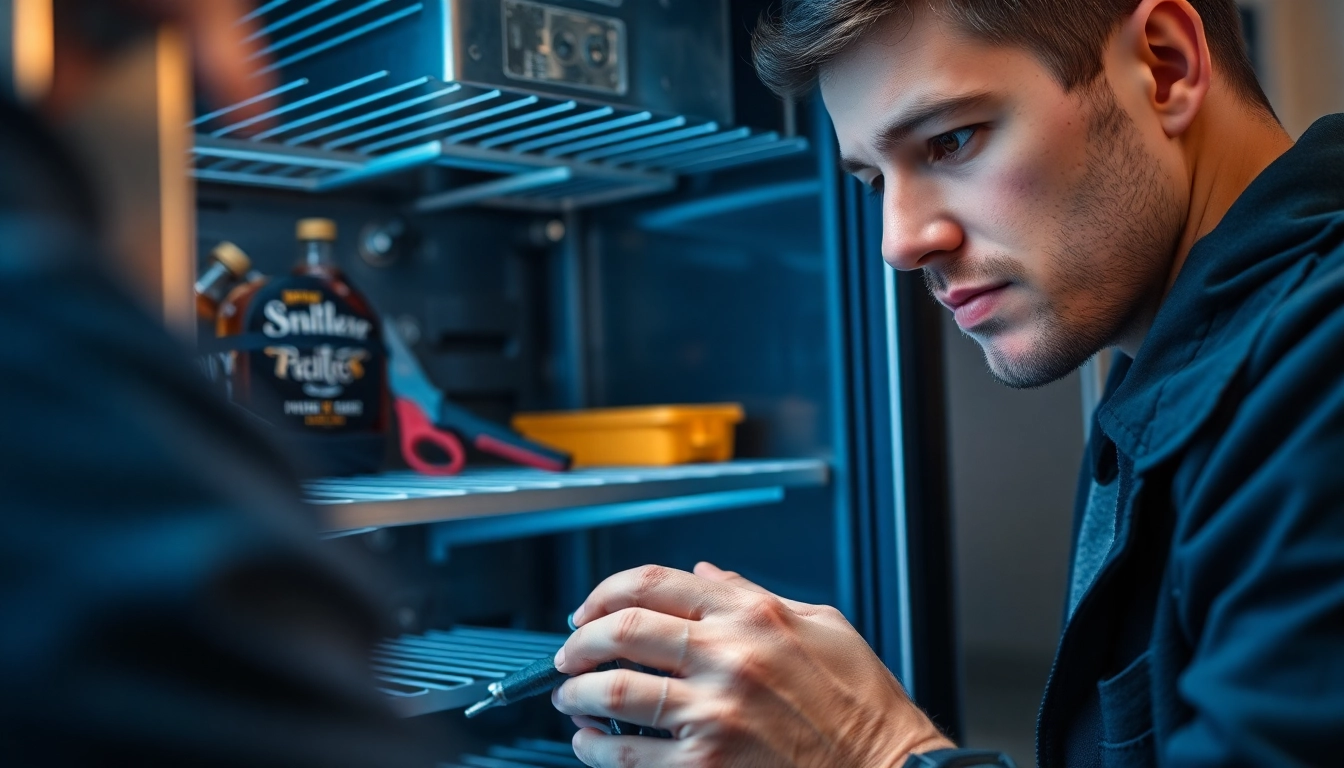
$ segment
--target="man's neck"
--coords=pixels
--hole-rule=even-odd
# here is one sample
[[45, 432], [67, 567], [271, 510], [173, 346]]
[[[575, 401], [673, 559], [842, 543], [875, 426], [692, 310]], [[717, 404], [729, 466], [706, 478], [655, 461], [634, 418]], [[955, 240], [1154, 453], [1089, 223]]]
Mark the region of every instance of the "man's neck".
[[[1257, 176], [1293, 145], [1292, 139], [1282, 127], [1267, 114], [1248, 108], [1241, 96], [1224, 91], [1210, 95], [1199, 115], [1182, 138], [1187, 166], [1190, 170], [1189, 201], [1186, 218], [1163, 290], [1162, 301], [1173, 286], [1194, 244], [1216, 228], [1230, 208]], [[1120, 349], [1133, 358], [1142, 342], [1141, 335], [1136, 343], [1120, 343]]]
[[1195, 242], [1216, 228], [1227, 212], [1256, 177], [1294, 144], [1286, 131], [1268, 115], [1247, 108], [1241, 96], [1225, 93], [1211, 94], [1209, 101], [1186, 134], [1186, 161], [1191, 169], [1190, 194], [1186, 225], [1182, 233], [1166, 286], [1169, 291]]

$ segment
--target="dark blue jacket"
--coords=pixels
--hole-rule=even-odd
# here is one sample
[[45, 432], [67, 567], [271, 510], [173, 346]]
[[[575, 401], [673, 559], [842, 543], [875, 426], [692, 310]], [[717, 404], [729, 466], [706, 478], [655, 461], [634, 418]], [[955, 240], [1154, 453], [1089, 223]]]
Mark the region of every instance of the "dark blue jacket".
[[372, 678], [367, 655], [384, 630], [373, 581], [352, 560], [319, 543], [285, 462], [209, 391], [186, 350], [101, 271], [94, 207], [76, 168], [40, 125], [0, 97], [0, 504], [0, 766], [267, 766], [271, 768], [429, 766], [423, 734], [394, 719]]
[[1109, 395], [1097, 414], [1079, 501], [1092, 477], [1120, 483], [1115, 546], [1065, 629], [1040, 713], [1038, 759], [1044, 768], [1103, 766], [1344, 766], [1344, 116], [1325, 117], [1252, 183], [1214, 231], [1196, 243], [1134, 361], [1124, 358], [1112, 375]]

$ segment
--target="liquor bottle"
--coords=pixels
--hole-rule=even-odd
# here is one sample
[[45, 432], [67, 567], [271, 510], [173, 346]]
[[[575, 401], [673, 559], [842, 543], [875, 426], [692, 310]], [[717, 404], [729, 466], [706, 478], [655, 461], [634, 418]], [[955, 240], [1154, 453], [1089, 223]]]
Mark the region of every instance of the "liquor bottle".
[[241, 283], [261, 279], [261, 273], [253, 269], [251, 261], [245, 252], [233, 243], [225, 241], [219, 244], [212, 250], [209, 266], [195, 283], [196, 305], [198, 318], [213, 324], [216, 320], [220, 304], [232, 289]]
[[381, 343], [381, 324], [366, 298], [351, 285], [333, 257], [338, 228], [328, 219], [305, 219], [298, 223], [299, 259], [290, 274], [249, 282], [234, 289], [219, 307], [216, 335], [226, 337], [232, 359], [228, 375], [230, 400], [269, 426], [282, 446], [293, 450], [295, 463], [311, 474], [349, 474], [376, 470], [383, 461], [390, 411], [385, 352]]

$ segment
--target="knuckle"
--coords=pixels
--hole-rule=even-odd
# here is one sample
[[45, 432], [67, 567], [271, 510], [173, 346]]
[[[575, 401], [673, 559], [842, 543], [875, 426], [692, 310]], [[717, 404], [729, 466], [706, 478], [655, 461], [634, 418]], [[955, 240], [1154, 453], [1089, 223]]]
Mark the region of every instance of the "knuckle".
[[755, 628], [771, 630], [782, 628], [788, 624], [789, 616], [789, 610], [781, 600], [772, 596], [759, 594], [755, 594], [747, 600], [746, 613], [749, 624]]
[[625, 609], [619, 612], [613, 634], [613, 639], [617, 645], [625, 645], [636, 641], [643, 623], [640, 612], [633, 609]]
[[630, 701], [632, 677], [621, 671], [612, 674], [603, 695], [603, 700], [607, 710], [613, 712], [619, 712], [625, 709]]
[[750, 648], [738, 648], [728, 653], [724, 659], [723, 670], [730, 684], [730, 689], [727, 693], [731, 699], [733, 692], [747, 690], [762, 683], [766, 679], [769, 666], [758, 652]]
[[641, 598], [654, 592], [659, 586], [665, 582], [668, 576], [668, 570], [660, 566], [648, 565], [635, 569], [635, 580], [634, 593], [637, 598]]
[[819, 616], [827, 622], [848, 624], [848, 620], [838, 608], [828, 605], [819, 606]]

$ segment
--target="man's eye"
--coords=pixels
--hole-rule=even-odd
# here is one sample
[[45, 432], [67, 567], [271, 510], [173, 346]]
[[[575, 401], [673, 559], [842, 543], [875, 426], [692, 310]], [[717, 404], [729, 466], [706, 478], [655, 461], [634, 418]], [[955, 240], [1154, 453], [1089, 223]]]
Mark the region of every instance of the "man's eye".
[[966, 127], [937, 136], [930, 140], [932, 159], [936, 161], [955, 157], [966, 145], [977, 131], [977, 127]]
[[883, 192], [883, 188], [882, 177], [879, 176], [862, 185], [866, 194], [871, 197], [880, 197]]

